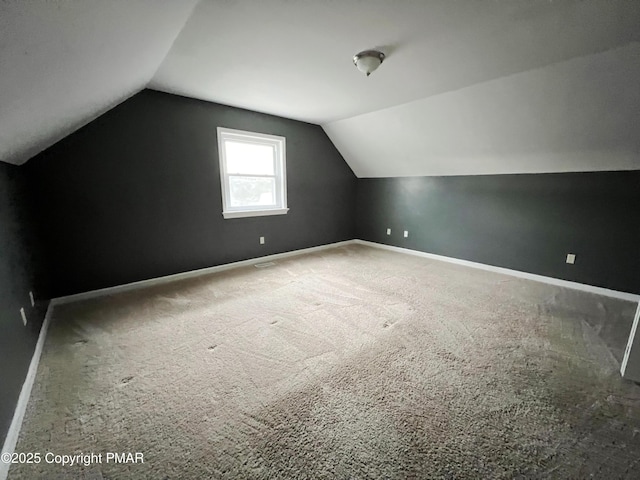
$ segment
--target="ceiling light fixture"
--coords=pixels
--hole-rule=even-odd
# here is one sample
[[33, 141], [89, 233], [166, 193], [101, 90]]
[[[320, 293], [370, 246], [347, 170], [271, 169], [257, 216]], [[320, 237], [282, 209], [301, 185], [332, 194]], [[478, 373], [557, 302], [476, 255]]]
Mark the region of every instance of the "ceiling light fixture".
[[375, 50], [366, 50], [356, 54], [353, 58], [353, 63], [360, 71], [364, 73], [368, 76], [374, 71], [378, 68], [385, 58], [385, 54], [379, 51]]

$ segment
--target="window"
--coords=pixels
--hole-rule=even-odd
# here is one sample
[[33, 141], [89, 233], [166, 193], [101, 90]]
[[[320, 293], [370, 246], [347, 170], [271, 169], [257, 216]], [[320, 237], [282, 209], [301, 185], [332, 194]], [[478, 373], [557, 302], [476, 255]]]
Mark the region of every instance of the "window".
[[285, 141], [283, 137], [217, 127], [223, 206], [223, 215], [225, 219], [242, 217], [286, 214], [288, 210], [286, 200]]

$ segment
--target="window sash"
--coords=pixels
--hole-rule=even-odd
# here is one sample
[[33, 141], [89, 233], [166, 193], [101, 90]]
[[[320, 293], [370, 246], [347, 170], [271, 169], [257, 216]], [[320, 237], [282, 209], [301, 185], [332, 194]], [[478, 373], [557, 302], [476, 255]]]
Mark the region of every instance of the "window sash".
[[[242, 210], [251, 209], [268, 209], [277, 208], [279, 205], [278, 200], [279, 196], [278, 185], [278, 178], [275, 176], [262, 176], [228, 175], [229, 197], [228, 210], [233, 210], [238, 209]], [[242, 188], [242, 184], [233, 184], [232, 179], [243, 179], [241, 178], [262, 179], [268, 179], [273, 181], [267, 184], [268, 188], [267, 192], [256, 192], [261, 197], [254, 203], [248, 203], [244, 205], [237, 203], [242, 203], [242, 196], [238, 197], [234, 197], [234, 189]], [[264, 193], [270, 193], [272, 202], [268, 203], [260, 203]]]
[[[218, 149], [223, 199], [223, 217], [230, 218], [238, 216], [253, 216], [252, 212], [257, 215], [284, 214], [288, 212], [286, 199], [285, 138], [277, 136], [226, 129], [218, 126]], [[259, 145], [267, 145], [273, 148], [274, 174], [231, 173], [227, 171], [227, 156], [226, 141]], [[232, 177], [263, 178], [273, 179], [275, 186], [273, 193], [274, 203], [266, 204], [232, 205], [231, 190], [231, 181]]]

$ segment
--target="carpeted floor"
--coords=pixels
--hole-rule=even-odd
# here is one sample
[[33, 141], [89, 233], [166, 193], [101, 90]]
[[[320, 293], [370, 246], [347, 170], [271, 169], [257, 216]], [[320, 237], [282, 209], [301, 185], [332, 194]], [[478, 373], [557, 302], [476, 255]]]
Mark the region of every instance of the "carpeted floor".
[[631, 303], [468, 268], [356, 245], [285, 259], [267, 268], [248, 267], [56, 308], [16, 452], [64, 453], [143, 452], [144, 464], [93, 463], [87, 466], [47, 464], [11, 466], [9, 479], [60, 478], [114, 479], [137, 478], [323, 479], [640, 478], [640, 387], [619, 378], [619, 362], [636, 306]]

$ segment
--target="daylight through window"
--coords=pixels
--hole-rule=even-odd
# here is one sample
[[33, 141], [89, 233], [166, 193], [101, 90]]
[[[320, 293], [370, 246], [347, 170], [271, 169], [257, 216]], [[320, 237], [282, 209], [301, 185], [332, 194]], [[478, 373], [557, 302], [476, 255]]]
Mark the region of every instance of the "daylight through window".
[[232, 218], [253, 216], [286, 214], [288, 210], [286, 202], [285, 141], [285, 137], [229, 129], [218, 127], [218, 141], [224, 218]]

